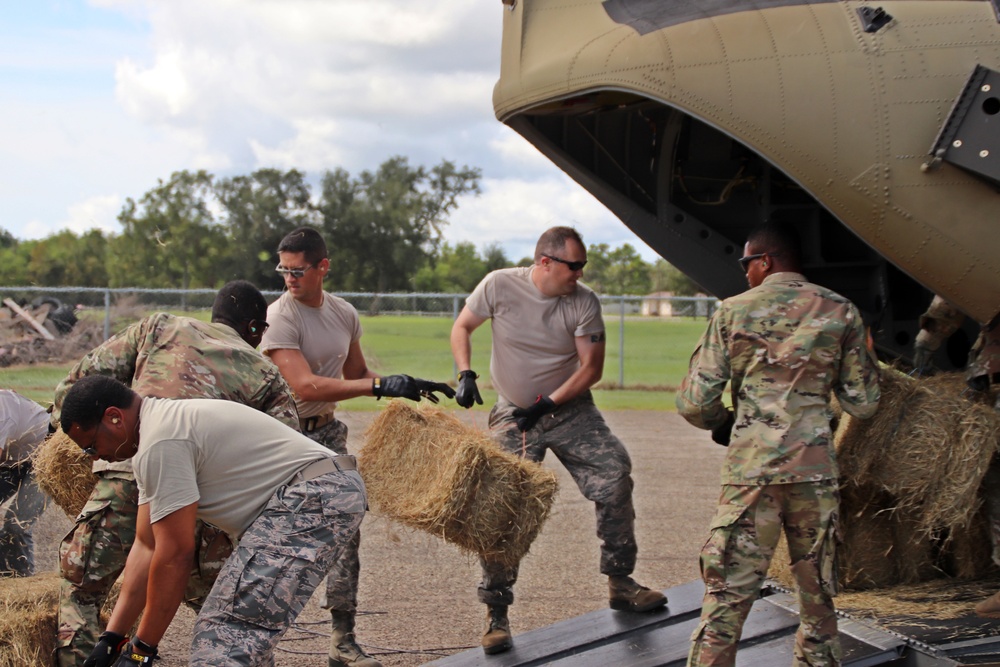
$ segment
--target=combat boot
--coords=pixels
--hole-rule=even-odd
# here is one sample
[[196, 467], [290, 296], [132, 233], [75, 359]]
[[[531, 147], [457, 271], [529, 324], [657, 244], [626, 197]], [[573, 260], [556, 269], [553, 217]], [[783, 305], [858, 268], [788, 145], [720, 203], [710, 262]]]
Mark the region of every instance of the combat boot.
[[974, 608], [976, 615], [985, 618], [1000, 619], [1000, 592], [999, 592], [978, 603]]
[[640, 612], [648, 612], [659, 608], [667, 604], [667, 597], [660, 592], [652, 590], [637, 583], [630, 576], [609, 576], [609, 602], [612, 609], [621, 611]]
[[328, 667], [382, 667], [382, 663], [366, 654], [356, 642], [354, 634], [354, 624], [355, 618], [353, 613], [331, 609], [332, 621], [331, 644]]
[[512, 646], [512, 640], [507, 613], [507, 605], [487, 605], [487, 630], [482, 639], [482, 646], [486, 654], [495, 654], [509, 650]]

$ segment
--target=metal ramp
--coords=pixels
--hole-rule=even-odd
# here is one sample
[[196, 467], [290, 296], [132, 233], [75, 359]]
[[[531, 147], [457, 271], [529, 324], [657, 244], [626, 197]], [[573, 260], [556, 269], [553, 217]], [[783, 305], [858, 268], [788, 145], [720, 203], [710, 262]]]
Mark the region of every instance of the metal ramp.
[[[508, 652], [488, 657], [478, 647], [427, 664], [437, 667], [528, 667], [544, 665], [558, 667], [684, 667], [691, 636], [698, 623], [703, 592], [702, 582], [696, 581], [666, 590], [670, 604], [663, 611], [646, 614], [624, 614], [607, 608], [514, 636], [514, 647]], [[966, 665], [1000, 665], [1000, 637], [979, 635], [941, 643], [927, 642], [920, 638], [881, 628], [841, 615], [839, 622], [845, 667], [867, 667], [881, 665], [896, 667], [956, 667]], [[737, 667], [790, 666], [795, 633], [798, 626], [797, 606], [793, 596], [776, 588], [768, 588], [761, 599], [755, 603], [745, 625], [736, 662]], [[988, 622], [994, 631], [1000, 632], [1000, 622]], [[973, 629], [971, 635], [978, 635], [981, 629]]]

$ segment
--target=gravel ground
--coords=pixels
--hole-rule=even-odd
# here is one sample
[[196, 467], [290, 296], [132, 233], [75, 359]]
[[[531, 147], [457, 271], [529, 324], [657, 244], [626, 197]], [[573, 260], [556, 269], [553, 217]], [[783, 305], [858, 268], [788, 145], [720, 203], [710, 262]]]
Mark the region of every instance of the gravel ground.
[[[464, 649], [477, 647], [484, 628], [485, 607], [475, 599], [480, 570], [476, 561], [444, 541], [370, 514], [362, 525], [361, 578], [357, 636], [386, 667], [419, 665]], [[639, 559], [634, 578], [650, 587], [664, 589], [698, 578], [698, 553], [715, 507], [723, 449], [713, 444], [706, 432], [692, 428], [674, 413], [623, 411], [604, 414], [611, 428], [624, 441], [633, 459]], [[607, 606], [606, 579], [599, 574], [599, 544], [594, 532], [593, 505], [584, 499], [555, 457], [544, 464], [558, 471], [561, 487], [549, 519], [522, 565], [510, 615], [515, 644], [518, 634]], [[279, 667], [326, 667], [330, 615], [321, 608], [322, 590], [316, 593], [278, 648], [275, 661]], [[185, 666], [194, 614], [183, 606], [161, 643], [159, 667]], [[55, 567], [55, 545], [71, 524], [56, 507], [46, 512], [37, 535], [39, 567]], [[363, 445], [362, 433], [376, 413], [343, 411], [339, 416], [351, 428], [349, 446], [353, 454]], [[462, 414], [479, 427], [486, 428], [486, 410], [479, 409]]]

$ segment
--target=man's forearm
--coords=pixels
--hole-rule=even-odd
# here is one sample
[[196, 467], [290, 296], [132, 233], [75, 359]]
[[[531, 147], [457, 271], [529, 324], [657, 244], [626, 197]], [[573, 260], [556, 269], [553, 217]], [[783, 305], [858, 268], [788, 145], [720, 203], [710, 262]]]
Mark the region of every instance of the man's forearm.
[[152, 550], [137, 540], [131, 548], [125, 567], [122, 588], [106, 629], [126, 636], [145, 606], [147, 587]]
[[193, 553], [172, 551], [165, 549], [158, 549], [153, 555], [150, 565], [145, 605], [141, 622], [136, 632], [136, 636], [146, 643], [155, 646], [160, 642], [183, 599], [186, 585], [191, 571], [193, 560]]

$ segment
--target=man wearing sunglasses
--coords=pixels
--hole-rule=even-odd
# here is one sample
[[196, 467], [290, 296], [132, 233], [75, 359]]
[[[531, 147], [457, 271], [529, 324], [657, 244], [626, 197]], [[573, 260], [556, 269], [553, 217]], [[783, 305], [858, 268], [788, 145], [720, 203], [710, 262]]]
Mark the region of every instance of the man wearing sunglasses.
[[[492, 381], [500, 396], [488, 419], [493, 437], [505, 450], [540, 462], [548, 449], [564, 464], [587, 499], [595, 503], [598, 536], [602, 541], [600, 571], [609, 577], [610, 607], [620, 611], [647, 612], [664, 606], [666, 596], [638, 584], [631, 577], [637, 556], [632, 495], [631, 460], [623, 444], [611, 432], [594, 404], [590, 388], [601, 379], [605, 353], [605, 329], [599, 300], [591, 289], [579, 283], [588, 256], [579, 232], [569, 227], [554, 227], [544, 232], [537, 242], [532, 266], [497, 270], [488, 274], [469, 296], [451, 331], [451, 347], [460, 374], [456, 402], [466, 408], [482, 402], [471, 366], [471, 334], [489, 318], [494, 338], [490, 368]], [[512, 644], [507, 610], [514, 598], [512, 589], [519, 570], [481, 561], [483, 577], [477, 596], [487, 607], [487, 629], [481, 643], [488, 655], [508, 650]]]
[[[402, 375], [381, 376], [368, 368], [360, 343], [362, 330], [357, 310], [348, 302], [324, 290], [323, 283], [330, 266], [325, 241], [316, 229], [301, 227], [287, 234], [279, 244], [277, 272], [283, 276], [287, 291], [267, 308], [270, 327], [263, 337], [262, 349], [278, 367], [295, 394], [302, 433], [341, 455], [347, 455], [347, 426], [335, 417], [337, 401], [363, 396], [401, 397], [416, 401], [422, 398], [437, 402], [436, 391], [451, 399], [455, 392], [448, 385]], [[331, 644], [328, 663], [330, 667], [378, 667], [382, 664], [365, 653], [356, 640], [354, 633], [360, 565], [358, 554], [360, 535], [358, 531], [328, 576], [326, 608], [330, 610], [332, 623]]]
[[[52, 421], [58, 427], [63, 398], [76, 381], [91, 374], [108, 375], [130, 386], [139, 395], [160, 398], [215, 398], [244, 403], [298, 430], [299, 423], [291, 391], [276, 367], [255, 348], [266, 327], [266, 301], [258, 289], [247, 281], [232, 281], [218, 291], [212, 308], [211, 323], [160, 312], [137, 322], [98, 346], [77, 363], [56, 389]], [[57, 656], [59, 667], [80, 666], [98, 643], [99, 611], [125, 563], [125, 557], [135, 538], [138, 490], [130, 461], [114, 462], [96, 460], [93, 468], [97, 482], [73, 529], [60, 546], [60, 570], [61, 578]], [[189, 586], [188, 599], [200, 605], [233, 547], [228, 537], [210, 525], [200, 523], [198, 537], [201, 552]]]
[[[688, 667], [733, 666], [743, 624], [758, 594], [782, 530], [786, 536], [792, 571], [798, 583], [800, 626], [794, 649], [795, 665], [839, 666], [841, 657], [833, 599], [837, 587], [835, 554], [839, 511], [838, 473], [831, 429], [830, 393], [835, 394], [845, 412], [862, 419], [874, 415], [880, 396], [877, 367], [859, 311], [848, 299], [808, 281], [801, 271], [800, 244], [793, 229], [772, 224], [751, 233], [740, 262], [747, 275], [750, 290], [725, 300], [713, 317], [691, 359], [689, 371], [676, 396], [678, 412], [693, 425], [711, 431], [714, 442], [728, 446], [719, 505], [700, 558], [705, 590], [700, 624], [693, 635]], [[721, 395], [730, 383], [733, 409], [726, 408]]]

